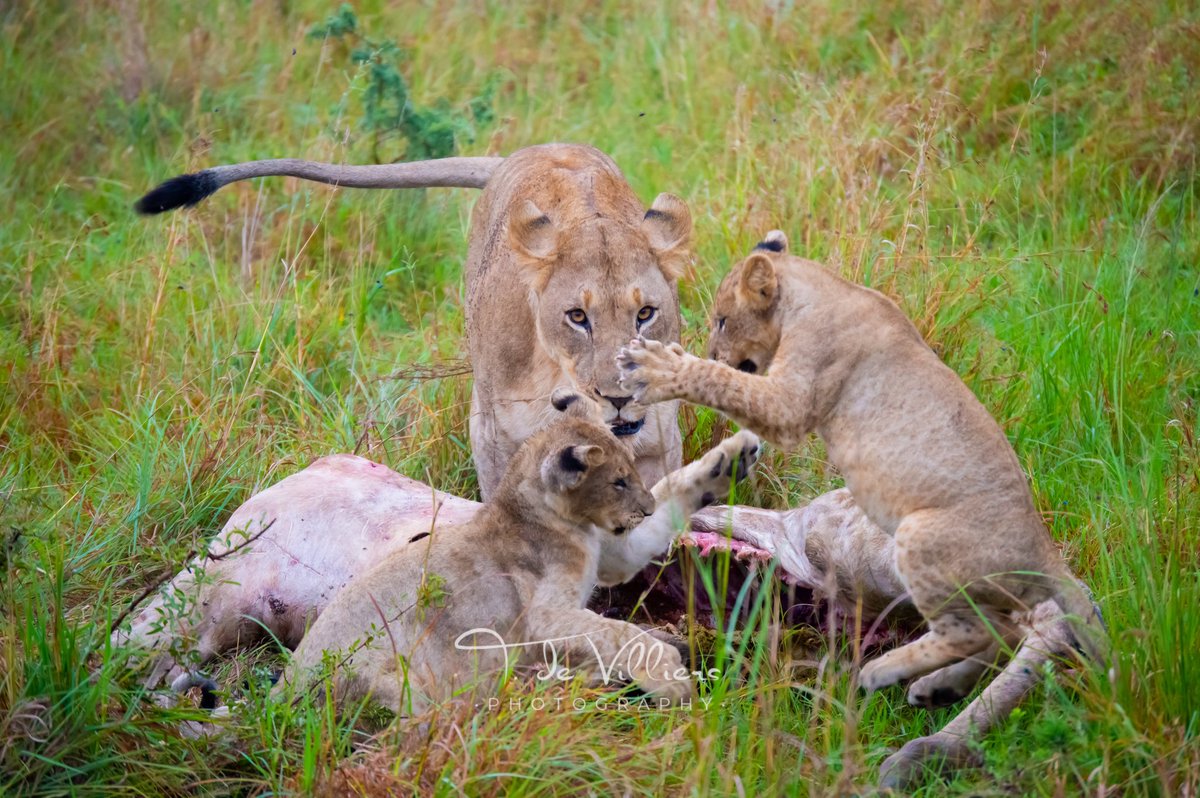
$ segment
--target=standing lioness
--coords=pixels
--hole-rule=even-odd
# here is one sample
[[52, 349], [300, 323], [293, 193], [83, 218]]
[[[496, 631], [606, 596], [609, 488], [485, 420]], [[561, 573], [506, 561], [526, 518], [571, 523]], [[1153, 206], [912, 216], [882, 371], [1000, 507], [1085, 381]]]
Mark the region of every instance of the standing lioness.
[[[1096, 621], [1091, 601], [1056, 549], [1034, 505], [1027, 481], [1002, 430], [956, 374], [942, 363], [895, 304], [878, 292], [847, 282], [812, 262], [788, 255], [784, 234], [774, 230], [721, 284], [714, 305], [708, 361], [688, 354], [679, 346], [635, 340], [619, 355], [627, 386], [641, 402], [682, 399], [713, 407], [783, 447], [796, 448], [812, 430], [819, 433], [859, 507], [886, 533], [894, 537], [896, 574], [930, 627], [925, 635], [866, 664], [860, 682], [870, 691], [922, 675], [980, 653], [1015, 633], [1011, 616], [1051, 599], [1079, 625]], [[1084, 646], [1095, 643], [1087, 633], [1077, 635]]]
[[566, 384], [599, 401], [612, 432], [631, 441], [639, 474], [650, 485], [681, 464], [683, 453], [673, 405], [642, 407], [620, 388], [613, 356], [631, 334], [668, 342], [679, 340], [680, 316], [676, 284], [687, 259], [692, 220], [686, 205], [675, 196], [661, 193], [646, 211], [611, 158], [591, 146], [548, 143], [523, 149], [506, 158], [460, 158], [371, 166], [341, 166], [285, 158], [222, 166], [170, 179], [139, 200], [136, 207], [141, 213], [156, 213], [195, 204], [229, 183], [256, 177], [286, 175], [348, 187], [387, 188], [458, 186], [484, 189], [472, 215], [465, 274], [468, 345], [474, 380], [470, 421], [471, 446], [483, 499], [487, 499], [499, 484], [504, 467], [523, 441], [547, 423], [548, 397], [555, 387]]

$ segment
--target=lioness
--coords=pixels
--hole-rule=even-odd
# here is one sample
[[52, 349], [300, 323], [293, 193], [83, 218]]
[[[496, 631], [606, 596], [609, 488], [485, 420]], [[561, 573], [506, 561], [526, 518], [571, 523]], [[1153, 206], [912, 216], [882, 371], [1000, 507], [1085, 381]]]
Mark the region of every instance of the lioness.
[[[605, 550], [654, 512], [655, 499], [643, 485], [628, 450], [612, 435], [594, 404], [573, 394], [556, 394], [555, 403], [566, 415], [530, 437], [518, 450], [496, 492], [465, 525], [434, 524], [430, 534], [401, 547], [339, 592], [302, 640], [285, 672], [284, 681], [302, 687], [333, 651], [342, 656], [334, 672], [334, 694], [339, 700], [367, 697], [398, 712], [419, 712], [429, 700], [484, 686], [511, 662], [533, 663], [547, 658], [551, 667], [590, 665], [599, 673], [633, 681], [645, 692], [672, 704], [690, 693], [691, 683], [678, 651], [630, 623], [601, 617], [585, 608], [598, 581]], [[712, 482], [712, 469], [697, 463], [678, 483]], [[742, 438], [733, 445], [758, 447], [753, 439]]]
[[[817, 431], [864, 515], [893, 539], [895, 574], [930, 628], [924, 635], [865, 664], [858, 680], [868, 690], [875, 690], [976, 657], [985, 658], [1002, 642], [1012, 642], [1021, 634], [1016, 617], [1050, 601], [1070, 617], [1077, 640], [1100, 660], [1097, 619], [1089, 597], [1055, 547], [1035, 507], [1023, 472], [1002, 430], [961, 380], [937, 358], [899, 308], [882, 294], [841, 279], [815, 263], [788, 254], [786, 236], [775, 230], [723, 279], [714, 302], [708, 361], [688, 354], [678, 345], [635, 339], [618, 355], [625, 387], [642, 403], [681, 399], [710, 406], [785, 448], [798, 447], [810, 432]], [[922, 681], [910, 688], [910, 700], [925, 703]]]
[[457, 186], [483, 188], [472, 215], [465, 275], [467, 336], [474, 381], [470, 419], [472, 453], [483, 498], [491, 497], [519, 444], [547, 423], [547, 399], [554, 388], [566, 384], [600, 401], [613, 433], [631, 440], [639, 473], [651, 485], [682, 462], [681, 440], [672, 403], [646, 409], [620, 388], [613, 355], [632, 334], [667, 342], [679, 340], [680, 318], [676, 282], [686, 264], [692, 221], [686, 205], [676, 196], [661, 193], [646, 211], [613, 161], [599, 150], [584, 145], [548, 144], [524, 148], [505, 158], [460, 158], [371, 166], [341, 166], [290, 159], [268, 160], [216, 167], [166, 181], [137, 201], [139, 212], [152, 214], [195, 204], [229, 183], [256, 177], [286, 175], [347, 187], [386, 188]]

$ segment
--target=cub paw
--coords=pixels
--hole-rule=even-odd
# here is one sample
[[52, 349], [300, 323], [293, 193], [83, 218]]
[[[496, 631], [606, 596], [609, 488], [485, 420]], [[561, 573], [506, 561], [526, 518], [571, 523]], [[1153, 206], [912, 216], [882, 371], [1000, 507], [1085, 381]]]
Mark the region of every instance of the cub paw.
[[859, 684], [866, 692], [873, 692], [897, 683], [902, 679], [900, 670], [893, 665], [889, 658], [893, 652], [889, 652], [872, 660], [863, 666], [859, 676]]
[[745, 479], [752, 471], [756, 465], [761, 451], [761, 441], [757, 435], [747, 430], [742, 430], [724, 441], [712, 450], [706, 457], [716, 454], [717, 458], [710, 468], [709, 475], [711, 479], [731, 479], [735, 482]]
[[692, 685], [688, 669], [683, 664], [683, 655], [673, 640], [665, 640], [663, 635], [650, 632], [642, 632], [650, 639], [642, 651], [630, 651], [633, 680], [639, 690], [664, 706], [677, 705], [692, 695]]
[[960, 685], [954, 680], [948, 677], [947, 669], [943, 668], [920, 678], [910, 686], [907, 695], [907, 702], [911, 705], [931, 709], [947, 706], [962, 700], [970, 692], [971, 686]]
[[637, 403], [647, 405], [675, 398], [671, 392], [671, 385], [684, 363], [686, 352], [678, 343], [666, 345], [658, 341], [636, 338], [619, 351], [616, 357], [616, 362], [621, 374], [619, 382], [623, 390], [628, 391]]
[[670, 706], [677, 706], [681, 704], [692, 695], [692, 686], [690, 678], [684, 679], [657, 680], [653, 679], [638, 679], [638, 686], [661, 705]]
[[695, 511], [726, 498], [733, 484], [746, 478], [756, 466], [761, 453], [760, 439], [753, 432], [742, 430], [724, 441], [701, 458], [695, 470], [695, 484], [690, 486], [690, 492], [694, 499], [691, 510]]

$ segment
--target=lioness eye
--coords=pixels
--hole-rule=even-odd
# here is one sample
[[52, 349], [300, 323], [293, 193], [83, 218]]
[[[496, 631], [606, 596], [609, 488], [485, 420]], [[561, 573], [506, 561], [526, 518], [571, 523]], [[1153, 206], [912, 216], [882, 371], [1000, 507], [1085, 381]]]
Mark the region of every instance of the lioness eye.
[[718, 330], [723, 331], [725, 325], [726, 319], [725, 317], [719, 317], [717, 320], [717, 324]]
[[647, 305], [642, 307], [637, 314], [637, 326], [640, 327], [654, 318], [657, 310], [655, 307]]
[[573, 308], [575, 309], [568, 310], [566, 314], [570, 322], [575, 325], [586, 328], [588, 325], [588, 318], [586, 312], [579, 308]]
[[619, 490], [623, 490], [627, 488], [627, 481], [623, 478], [619, 478], [613, 483], [615, 487]]

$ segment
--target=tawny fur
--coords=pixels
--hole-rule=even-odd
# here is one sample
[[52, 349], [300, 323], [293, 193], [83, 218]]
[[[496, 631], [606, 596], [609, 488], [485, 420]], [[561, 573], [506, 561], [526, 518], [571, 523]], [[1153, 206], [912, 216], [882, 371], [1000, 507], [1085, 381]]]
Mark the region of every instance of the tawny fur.
[[[613, 424], [644, 422], [632, 439], [639, 472], [649, 484], [680, 465], [682, 452], [674, 405], [646, 408], [633, 403], [620, 387], [613, 357], [632, 331], [656, 340], [677, 341], [681, 324], [676, 283], [687, 257], [692, 224], [686, 205], [671, 195], [661, 194], [647, 213], [612, 160], [597, 149], [582, 146], [555, 144], [525, 148], [506, 159], [489, 181], [473, 211], [465, 276], [468, 338], [474, 381], [470, 429], [475, 463], [483, 496], [487, 499], [516, 448], [545, 423], [546, 396], [558, 385], [568, 384], [602, 403], [606, 421]], [[573, 323], [571, 311], [583, 311], [584, 324]]]
[[940, 361], [898, 307], [880, 293], [845, 281], [813, 262], [786, 254], [786, 238], [775, 230], [755, 253], [735, 266], [721, 284], [714, 303], [709, 361], [692, 356], [677, 345], [636, 339], [618, 355], [625, 386], [643, 403], [681, 399], [712, 407], [784, 448], [796, 448], [812, 431], [819, 434], [859, 508], [891, 540], [895, 575], [930, 628], [922, 637], [866, 663], [859, 681], [869, 691], [928, 674], [965, 659], [986, 657], [998, 640], [1019, 637], [1019, 616], [1051, 601], [1072, 620], [1078, 641], [1099, 657], [1098, 623], [1090, 599], [1054, 545], [1037, 510], [1015, 454], [997, 423], [956, 375]]

